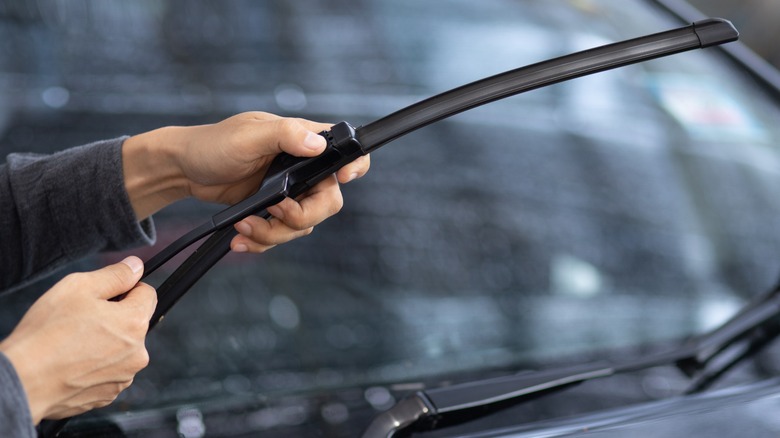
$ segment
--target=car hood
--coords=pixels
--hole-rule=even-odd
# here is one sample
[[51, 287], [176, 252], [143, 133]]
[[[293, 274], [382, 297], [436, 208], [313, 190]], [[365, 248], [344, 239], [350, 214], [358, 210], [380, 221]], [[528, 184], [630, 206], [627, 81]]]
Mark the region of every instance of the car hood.
[[471, 435], [473, 437], [559, 437], [586, 436], [590, 438], [629, 436], [637, 438], [662, 436], [707, 437], [776, 437], [780, 429], [780, 379], [771, 379], [748, 385], [743, 385], [696, 395], [679, 397], [584, 415], [561, 420], [548, 421]]

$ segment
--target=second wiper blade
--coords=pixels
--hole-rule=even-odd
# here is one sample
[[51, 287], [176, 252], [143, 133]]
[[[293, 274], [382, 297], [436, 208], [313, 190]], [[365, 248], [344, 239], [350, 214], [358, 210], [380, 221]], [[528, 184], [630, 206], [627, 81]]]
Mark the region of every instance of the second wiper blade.
[[576, 384], [621, 373], [633, 372], [660, 366], [676, 366], [695, 381], [686, 394], [694, 393], [706, 388], [727, 371], [741, 361], [755, 354], [780, 335], [780, 286], [746, 306], [722, 325], [674, 349], [627, 360], [587, 363], [566, 368], [546, 370], [539, 372], [527, 372], [418, 391], [406, 397], [393, 407], [376, 417], [363, 434], [363, 438], [388, 438], [405, 429], [429, 430], [471, 419], [547, 392], [558, 391]]

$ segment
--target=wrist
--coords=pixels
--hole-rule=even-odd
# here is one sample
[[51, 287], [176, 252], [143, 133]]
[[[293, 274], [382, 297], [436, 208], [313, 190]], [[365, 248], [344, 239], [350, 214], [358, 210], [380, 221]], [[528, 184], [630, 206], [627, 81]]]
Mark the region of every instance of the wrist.
[[52, 393], [55, 388], [46, 380], [50, 373], [41, 371], [41, 362], [34, 351], [27, 351], [24, 346], [6, 339], [0, 345], [0, 350], [12, 366], [26, 398], [28, 411], [33, 424], [37, 425], [45, 416], [50, 407], [48, 394]]
[[178, 164], [176, 152], [177, 148], [175, 131], [186, 128], [169, 127], [159, 129], [134, 136], [126, 139], [122, 147], [122, 155], [125, 186], [131, 203], [136, 214], [137, 219], [141, 220], [169, 205], [188, 196], [189, 185]]

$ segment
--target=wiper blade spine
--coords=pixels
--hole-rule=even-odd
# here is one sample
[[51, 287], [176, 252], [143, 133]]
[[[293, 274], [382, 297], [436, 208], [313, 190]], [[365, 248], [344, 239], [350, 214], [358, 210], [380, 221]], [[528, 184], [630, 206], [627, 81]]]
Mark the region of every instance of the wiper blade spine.
[[730, 22], [722, 19], [706, 19], [685, 27], [602, 46], [515, 69], [464, 85], [416, 103], [357, 129], [357, 136], [361, 143], [371, 150], [419, 128], [478, 106], [524, 92], [583, 76], [693, 49], [707, 47], [736, 40], [739, 34]]

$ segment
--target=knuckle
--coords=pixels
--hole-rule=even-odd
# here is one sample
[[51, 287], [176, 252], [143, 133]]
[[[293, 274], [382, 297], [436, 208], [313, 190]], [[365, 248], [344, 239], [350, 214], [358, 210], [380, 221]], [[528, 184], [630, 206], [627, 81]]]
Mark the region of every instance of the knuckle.
[[289, 118], [281, 118], [276, 121], [278, 129], [281, 131], [293, 131], [297, 128], [298, 124], [296, 120]]
[[118, 384], [120, 394], [122, 392], [131, 386], [134, 380], [133, 378], [130, 379], [124, 382], [122, 382]]
[[128, 326], [128, 332], [136, 339], [143, 338], [145, 335], [148, 328], [148, 321], [141, 317], [136, 317], [129, 320], [127, 324]]
[[141, 356], [140, 354], [138, 364], [140, 366], [140, 370], [145, 368], [149, 365], [150, 361], [150, 357], [147, 350], [143, 348]]
[[297, 231], [303, 230], [311, 226], [308, 220], [304, 217], [300, 217], [294, 216], [296, 217], [290, 217], [286, 224], [291, 228]]
[[113, 402], [113, 398], [112, 400], [100, 400], [93, 403], [89, 405], [87, 410], [92, 410], [101, 408], [105, 407], [109, 405]]
[[139, 283], [137, 287], [139, 288], [148, 296], [147, 300], [151, 303], [156, 306], [158, 299], [157, 293], [155, 288], [148, 284], [144, 283]]
[[86, 280], [87, 274], [80, 272], [72, 273], [65, 276], [61, 281], [66, 284], [71, 285], [78, 285]]
[[119, 271], [115, 270], [111, 270], [109, 271], [111, 280], [110, 281], [112, 284], [118, 286], [123, 285], [127, 282], [123, 276]]
[[344, 201], [343, 196], [340, 191], [337, 190], [332, 203], [330, 213], [331, 211], [331, 215], [333, 215], [339, 212], [340, 212], [344, 205]]
[[139, 348], [137, 352], [134, 354], [132, 359], [129, 365], [137, 372], [145, 368], [149, 365], [150, 361], [150, 357], [146, 348]]
[[[280, 138], [285, 138], [292, 133], [295, 132], [295, 123], [293, 120], [286, 118], [281, 118], [274, 121], [273, 122], [276, 134]], [[282, 139], [282, 143], [284, 142]]]
[[129, 276], [126, 278], [121, 268], [113, 267], [94, 272], [97, 274], [99, 271], [99, 277], [93, 276], [89, 278], [90, 274], [88, 273], [80, 274], [86, 276], [80, 279], [80, 281], [86, 281], [98, 288], [114, 290], [115, 289], [124, 289], [123, 292], [125, 292], [132, 286], [128, 284]]
[[269, 113], [261, 111], [247, 111], [234, 116], [243, 119], [264, 119], [268, 118], [269, 114]]

